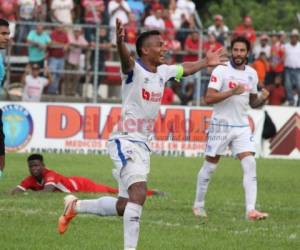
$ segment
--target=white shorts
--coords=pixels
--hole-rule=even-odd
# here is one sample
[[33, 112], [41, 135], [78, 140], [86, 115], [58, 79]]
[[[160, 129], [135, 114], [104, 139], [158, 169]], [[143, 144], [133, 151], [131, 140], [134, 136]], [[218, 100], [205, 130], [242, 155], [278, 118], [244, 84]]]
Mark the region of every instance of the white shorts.
[[128, 188], [133, 184], [139, 182], [147, 182], [148, 175], [150, 171], [150, 151], [147, 147], [143, 142], [134, 142], [124, 139], [115, 139], [113, 140], [109, 140], [108, 145], [108, 151], [110, 156], [114, 163], [115, 167], [113, 170], [113, 175], [118, 182], [119, 186], [119, 196], [121, 197], [128, 198]]
[[255, 153], [255, 146], [254, 137], [249, 126], [245, 127], [214, 126], [210, 126], [208, 133], [208, 137], [205, 151], [205, 155], [213, 157], [217, 155], [225, 155], [229, 146], [233, 155], [234, 156], [240, 153], [247, 152], [251, 152]]

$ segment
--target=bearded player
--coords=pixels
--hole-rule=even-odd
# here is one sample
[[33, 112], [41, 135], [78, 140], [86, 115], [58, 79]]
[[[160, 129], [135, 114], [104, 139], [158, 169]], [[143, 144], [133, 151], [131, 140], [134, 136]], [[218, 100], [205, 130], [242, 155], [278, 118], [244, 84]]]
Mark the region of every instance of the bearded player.
[[210, 80], [207, 93], [205, 99], [206, 103], [214, 105], [214, 109], [210, 124], [208, 131], [208, 138], [205, 153], [205, 160], [202, 167], [199, 172], [197, 181], [196, 196], [194, 204], [193, 211], [196, 216], [203, 217], [207, 216], [205, 209], [205, 196], [212, 173], [216, 170], [221, 155], [224, 155], [226, 149], [229, 145], [234, 156], [240, 160], [243, 171], [243, 184], [245, 193], [246, 213], [247, 220], [258, 220], [267, 218], [269, 214], [255, 210], [257, 191], [256, 168], [256, 161], [254, 157], [255, 151], [255, 145], [253, 136], [249, 126], [247, 110], [249, 105], [253, 108], [263, 105], [267, 99], [269, 94], [267, 90], [263, 89], [261, 94], [258, 96], [257, 87], [258, 79], [256, 71], [252, 68], [246, 65], [247, 61], [247, 57], [250, 50], [250, 42], [243, 37], [237, 37], [231, 43], [232, 57], [226, 66], [221, 65], [216, 67], [213, 71]]

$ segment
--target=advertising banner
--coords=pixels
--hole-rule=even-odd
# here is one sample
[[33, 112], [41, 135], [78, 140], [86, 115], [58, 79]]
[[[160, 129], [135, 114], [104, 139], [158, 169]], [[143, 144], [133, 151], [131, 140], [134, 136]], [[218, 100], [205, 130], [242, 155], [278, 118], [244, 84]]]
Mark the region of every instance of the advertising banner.
[[[6, 148], [6, 152], [25, 152], [60, 153], [101, 154], [106, 153], [106, 147], [107, 141], [112, 130], [119, 120], [121, 112], [121, 106], [116, 104], [87, 104], [65, 103], [50, 103], [0, 102], [0, 106], [3, 111], [3, 118]], [[198, 156], [203, 155], [205, 149], [206, 133], [212, 112], [211, 108], [190, 107], [176, 106], [162, 106], [158, 117], [155, 122], [153, 139], [151, 145], [153, 152], [162, 155], [187, 156]], [[261, 137], [264, 119], [264, 112], [260, 110], [252, 110], [249, 114], [249, 120], [257, 146], [257, 154], [261, 155]]]
[[275, 136], [270, 140], [265, 140], [263, 144], [263, 156], [271, 158], [281, 158], [300, 159], [300, 108], [293, 107], [267, 106], [265, 108], [272, 120], [275, 125], [277, 132]]

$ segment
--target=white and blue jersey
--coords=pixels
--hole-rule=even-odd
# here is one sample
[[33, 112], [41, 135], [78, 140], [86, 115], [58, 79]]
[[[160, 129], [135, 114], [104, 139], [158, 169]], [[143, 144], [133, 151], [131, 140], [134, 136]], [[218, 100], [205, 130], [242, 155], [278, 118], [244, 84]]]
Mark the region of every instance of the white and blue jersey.
[[157, 67], [157, 72], [155, 73], [148, 71], [144, 65], [139, 60], [135, 62], [133, 70], [127, 74], [122, 74], [122, 110], [120, 123], [114, 127], [113, 133], [111, 135], [111, 139], [120, 138], [131, 140], [135, 140], [147, 143], [153, 132], [154, 127], [154, 123], [158, 115], [164, 90], [165, 84], [170, 78], [175, 78], [179, 81], [183, 74], [183, 67], [180, 65], [162, 65]]
[[226, 66], [221, 65], [216, 67], [213, 71], [209, 83], [208, 88], [212, 88], [220, 92], [225, 92], [235, 87], [240, 84], [244, 86], [246, 90], [243, 94], [239, 95], [235, 95], [215, 104], [214, 105], [214, 109], [212, 117], [212, 122], [222, 125], [241, 127], [248, 126], [249, 122], [248, 121], [249, 97], [250, 94], [256, 94], [257, 92], [258, 77], [256, 71], [249, 66], [245, 66], [245, 70], [239, 70], [235, 68], [229, 61]]

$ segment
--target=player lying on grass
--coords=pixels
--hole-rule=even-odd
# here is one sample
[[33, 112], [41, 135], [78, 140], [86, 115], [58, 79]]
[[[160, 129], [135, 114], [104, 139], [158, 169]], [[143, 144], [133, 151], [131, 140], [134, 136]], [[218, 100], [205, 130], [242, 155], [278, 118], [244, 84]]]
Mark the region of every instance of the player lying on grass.
[[124, 39], [125, 35], [124, 27], [117, 18], [116, 28], [117, 46], [121, 62], [122, 78], [122, 118], [120, 122], [121, 126], [117, 125], [111, 134], [108, 145], [108, 151], [115, 166], [115, 170], [118, 175], [119, 189], [119, 195], [118, 199], [111, 197], [101, 197], [101, 200], [80, 200], [75, 197], [70, 195], [65, 198], [65, 209], [63, 214], [59, 220], [59, 232], [64, 233], [67, 229], [69, 223], [77, 214], [86, 213], [94, 213], [104, 216], [123, 216], [124, 234], [124, 249], [134, 250], [137, 246], [139, 235], [140, 220], [144, 203], [146, 199], [148, 175], [150, 171], [150, 154], [149, 141], [153, 132], [154, 123], [160, 109], [161, 100], [166, 82], [171, 78], [175, 78], [179, 81], [181, 77], [191, 75], [204, 68], [217, 65], [222, 64], [227, 60], [224, 50], [208, 51], [205, 58], [195, 62], [186, 62], [180, 65], [169, 65], [165, 64], [165, 55], [167, 51], [164, 41], [159, 31], [155, 30], [144, 32], [139, 36], [136, 42], [136, 49], [139, 59], [135, 61], [126, 46]]
[[[69, 193], [74, 192], [80, 192], [103, 193], [109, 193], [116, 194], [118, 193], [118, 189], [105, 185], [96, 183], [89, 179], [84, 177], [79, 176], [69, 177], [64, 176], [52, 170], [47, 169], [44, 163], [43, 156], [39, 154], [31, 154], [27, 159], [30, 175], [21, 182], [11, 193], [14, 194], [28, 190], [38, 191], [53, 192], [57, 191]], [[148, 196], [155, 195], [159, 195], [163, 193], [156, 190], [149, 190], [147, 194]]]
[[205, 153], [205, 160], [201, 169], [198, 175], [196, 194], [193, 211], [196, 216], [203, 217], [207, 216], [204, 206], [205, 200], [205, 196], [212, 173], [216, 170], [220, 157], [224, 154], [228, 146], [231, 148], [233, 155], [237, 157], [241, 163], [243, 171], [243, 184], [245, 192], [246, 217], [250, 220], [259, 220], [268, 217], [267, 213], [262, 212], [255, 210], [257, 191], [256, 168], [256, 162], [254, 157], [255, 149], [254, 138], [248, 120], [248, 106], [255, 108], [263, 105], [267, 99], [269, 94], [267, 90], [263, 89], [261, 95], [258, 95], [257, 89], [258, 77], [256, 71], [251, 67], [246, 65], [247, 61], [247, 57], [250, 50], [250, 42], [242, 37], [238, 37], [231, 42], [232, 57], [226, 66], [217, 66], [213, 71], [210, 80], [205, 100], [209, 104], [214, 104], [214, 108], [208, 131], [208, 138]]

